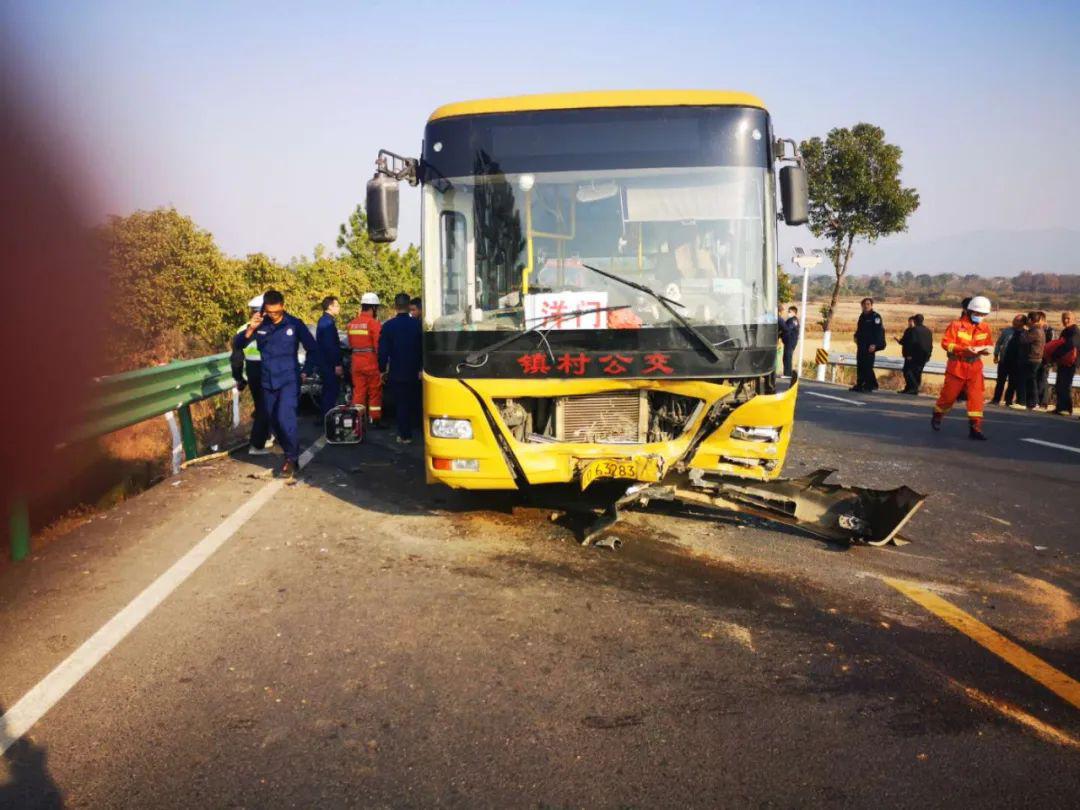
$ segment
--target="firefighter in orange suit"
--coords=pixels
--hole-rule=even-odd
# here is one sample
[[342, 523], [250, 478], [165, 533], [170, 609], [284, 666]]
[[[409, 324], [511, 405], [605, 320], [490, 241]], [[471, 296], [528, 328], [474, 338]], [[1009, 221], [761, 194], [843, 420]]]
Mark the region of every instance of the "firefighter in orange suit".
[[382, 407], [382, 382], [378, 361], [378, 352], [381, 324], [377, 317], [380, 301], [377, 293], [369, 292], [362, 296], [360, 313], [347, 327], [349, 345], [351, 349], [351, 369], [353, 389], [352, 404], [365, 406], [372, 426], [380, 426]]
[[945, 332], [942, 343], [948, 357], [945, 380], [941, 393], [935, 405], [931, 425], [934, 431], [940, 430], [944, 415], [952, 407], [961, 391], [966, 391], [967, 414], [969, 419], [969, 438], [976, 440], [986, 440], [982, 430], [984, 398], [984, 385], [982, 356], [993, 351], [993, 341], [990, 328], [984, 321], [992, 309], [989, 300], [982, 295], [971, 298], [960, 318], [951, 322]]

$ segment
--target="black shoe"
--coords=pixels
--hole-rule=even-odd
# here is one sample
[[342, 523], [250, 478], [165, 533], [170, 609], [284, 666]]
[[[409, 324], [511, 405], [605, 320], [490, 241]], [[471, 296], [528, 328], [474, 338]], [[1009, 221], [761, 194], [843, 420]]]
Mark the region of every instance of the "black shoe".
[[281, 479], [290, 480], [296, 478], [296, 465], [294, 462], [286, 460], [280, 468], [275, 473], [275, 477]]
[[971, 427], [969, 430], [969, 439], [974, 440], [983, 441], [987, 441], [987, 437], [983, 434], [981, 430]]
[[861, 392], [864, 390], [861, 385], [856, 385], [849, 388], [849, 391], [854, 392]]
[[940, 431], [942, 426], [942, 416], [935, 414], [931, 420], [931, 426], [934, 431]]

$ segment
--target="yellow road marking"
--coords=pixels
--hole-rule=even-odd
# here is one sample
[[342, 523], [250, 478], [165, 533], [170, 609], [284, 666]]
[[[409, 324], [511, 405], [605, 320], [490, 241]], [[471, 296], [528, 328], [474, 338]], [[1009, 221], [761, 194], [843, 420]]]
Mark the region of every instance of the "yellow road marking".
[[950, 625], [1044, 686], [1080, 710], [1080, 683], [1026, 650], [964, 611], [915, 583], [884, 577], [885, 582]]
[[1054, 743], [1073, 748], [1080, 748], [1080, 741], [1005, 701], [993, 697], [973, 688], [950, 679], [951, 682], [971, 700], [992, 709], [1013, 720], [1029, 728], [1038, 735]]

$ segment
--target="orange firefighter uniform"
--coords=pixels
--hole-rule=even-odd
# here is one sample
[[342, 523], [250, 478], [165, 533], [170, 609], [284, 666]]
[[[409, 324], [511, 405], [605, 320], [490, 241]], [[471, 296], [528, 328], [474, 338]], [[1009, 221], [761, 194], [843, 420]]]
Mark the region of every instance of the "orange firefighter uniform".
[[984, 393], [983, 362], [980, 356], [970, 350], [993, 346], [991, 330], [985, 322], [975, 324], [966, 315], [949, 323], [941, 343], [948, 357], [944, 384], [934, 409], [934, 423], [939, 423], [942, 416], [952, 407], [961, 391], [966, 391], [967, 413], [972, 430], [981, 431], [983, 417]]
[[381, 420], [382, 404], [382, 382], [378, 362], [378, 347], [381, 328], [381, 323], [370, 312], [361, 312], [347, 327], [349, 345], [352, 351], [351, 360], [351, 372], [353, 388], [352, 404], [365, 406], [372, 423], [377, 423]]

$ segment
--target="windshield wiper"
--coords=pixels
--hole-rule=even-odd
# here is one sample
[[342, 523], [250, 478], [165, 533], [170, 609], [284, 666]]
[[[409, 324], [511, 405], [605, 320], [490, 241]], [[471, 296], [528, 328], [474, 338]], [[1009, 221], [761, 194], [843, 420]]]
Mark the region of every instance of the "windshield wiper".
[[717, 362], [722, 360], [723, 356], [708, 338], [688, 321], [675, 307], [686, 308], [679, 302], [661, 295], [649, 287], [639, 283], [589, 265], [583, 264], [585, 268], [644, 293], [650, 296], [660, 303], [684, 329], [698, 341]]
[[[456, 368], [459, 374], [461, 366], [478, 367], [483, 366], [487, 361], [491, 352], [499, 350], [520, 338], [531, 333], [540, 333], [544, 325], [551, 321], [562, 321], [585, 315], [618, 310], [629, 309], [629, 305], [617, 305], [579, 310], [562, 313], [553, 313], [540, 319], [539, 323], [523, 331], [515, 333], [487, 347], [483, 350], [466, 354], [464, 361]], [[549, 354], [551, 354], [550, 346], [548, 348]]]

